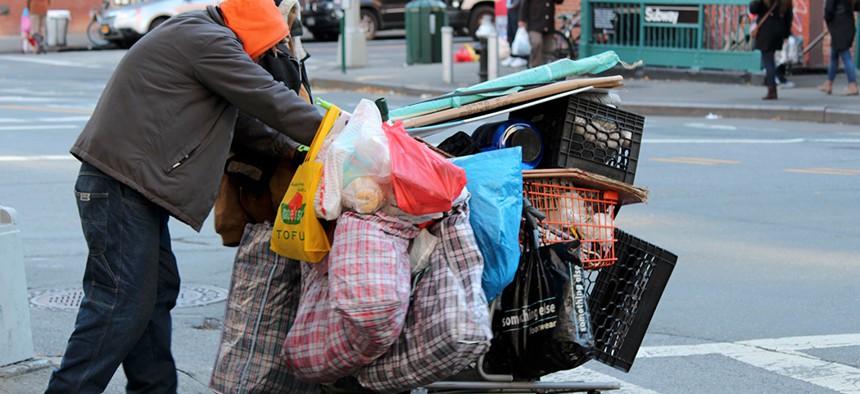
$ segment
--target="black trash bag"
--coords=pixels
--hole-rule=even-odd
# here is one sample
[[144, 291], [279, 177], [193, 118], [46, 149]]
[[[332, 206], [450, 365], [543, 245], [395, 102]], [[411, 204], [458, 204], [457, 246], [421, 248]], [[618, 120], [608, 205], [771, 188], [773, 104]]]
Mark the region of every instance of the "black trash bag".
[[459, 131], [447, 138], [437, 145], [437, 148], [455, 157], [466, 156], [481, 152], [474, 140], [466, 133], [462, 131]]
[[[494, 330], [499, 338], [494, 342], [488, 355], [495, 359], [506, 352], [510, 362], [510, 373], [519, 378], [538, 378], [547, 374], [576, 367], [591, 359], [594, 353], [594, 344], [590, 320], [587, 308], [586, 291], [581, 263], [578, 258], [579, 240], [536, 248], [527, 244], [521, 258], [519, 269], [513, 281], [503, 292], [500, 299], [501, 307], [494, 315]], [[494, 364], [499, 364], [499, 360], [490, 360]]]

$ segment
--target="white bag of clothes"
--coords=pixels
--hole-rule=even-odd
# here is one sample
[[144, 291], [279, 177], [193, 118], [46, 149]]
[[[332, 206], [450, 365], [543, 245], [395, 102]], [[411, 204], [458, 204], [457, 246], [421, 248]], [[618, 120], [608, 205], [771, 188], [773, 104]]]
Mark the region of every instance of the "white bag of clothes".
[[[386, 179], [380, 179], [390, 176], [389, 154], [382, 127], [381, 115], [375, 104], [369, 100], [363, 98], [348, 119], [348, 123], [338, 133], [329, 146], [323, 146], [327, 149], [320, 153], [323, 158], [323, 173], [314, 202], [314, 207], [319, 218], [327, 220], [336, 220], [343, 210], [342, 201], [342, 191], [354, 179], [363, 175], [372, 176], [379, 184], [385, 184]], [[370, 158], [378, 160], [362, 160], [368, 158], [366, 150], [370, 150], [375, 154]], [[345, 174], [349, 175], [349, 179], [345, 179]]]

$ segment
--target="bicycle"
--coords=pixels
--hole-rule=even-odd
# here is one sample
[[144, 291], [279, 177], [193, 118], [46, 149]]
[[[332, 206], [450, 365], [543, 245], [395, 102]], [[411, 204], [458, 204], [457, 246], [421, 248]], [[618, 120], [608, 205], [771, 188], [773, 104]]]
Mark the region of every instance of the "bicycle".
[[561, 28], [553, 30], [553, 50], [549, 57], [548, 62], [566, 58], [574, 60], [578, 59], [578, 49], [580, 41], [580, 34], [574, 35], [573, 31], [580, 26], [581, 16], [577, 11], [573, 13], [566, 13], [556, 16], [561, 22]]

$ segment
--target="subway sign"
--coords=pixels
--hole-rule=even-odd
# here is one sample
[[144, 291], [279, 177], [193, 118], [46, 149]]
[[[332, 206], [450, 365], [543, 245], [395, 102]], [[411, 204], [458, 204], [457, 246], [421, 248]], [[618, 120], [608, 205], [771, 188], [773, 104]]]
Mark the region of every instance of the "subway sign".
[[694, 5], [673, 6], [669, 5], [646, 5], [644, 21], [647, 23], [668, 24], [673, 25], [681, 23], [688, 24], [696, 24], [699, 20], [699, 7]]

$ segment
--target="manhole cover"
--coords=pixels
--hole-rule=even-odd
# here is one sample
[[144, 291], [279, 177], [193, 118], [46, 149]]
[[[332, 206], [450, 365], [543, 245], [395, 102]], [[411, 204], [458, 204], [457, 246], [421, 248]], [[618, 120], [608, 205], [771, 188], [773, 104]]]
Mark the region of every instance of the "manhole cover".
[[[71, 287], [60, 289], [52, 289], [30, 290], [29, 295], [31, 304], [35, 306], [47, 309], [68, 310], [77, 310], [83, 296], [83, 289]], [[181, 308], [201, 306], [210, 304], [226, 300], [227, 296], [227, 290], [219, 287], [204, 285], [193, 284], [181, 286], [176, 307]]]

